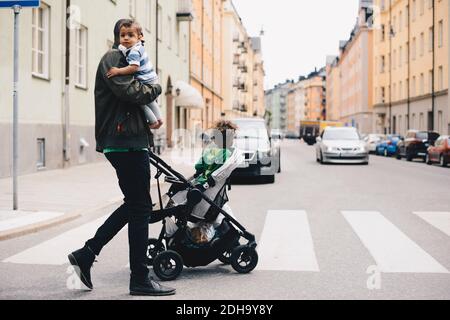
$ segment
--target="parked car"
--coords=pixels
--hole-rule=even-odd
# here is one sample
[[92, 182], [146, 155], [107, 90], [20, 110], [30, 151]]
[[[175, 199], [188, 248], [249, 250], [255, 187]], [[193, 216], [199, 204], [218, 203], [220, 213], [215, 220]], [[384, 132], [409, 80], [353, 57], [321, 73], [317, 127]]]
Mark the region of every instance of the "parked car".
[[434, 145], [429, 147], [426, 159], [426, 164], [431, 165], [434, 163], [439, 163], [442, 167], [446, 167], [450, 162], [450, 136], [440, 136], [436, 141]]
[[232, 121], [238, 126], [235, 141], [235, 147], [241, 149], [245, 155], [245, 163], [232, 173], [232, 178], [243, 177], [259, 177], [269, 183], [274, 183], [276, 173], [281, 171], [281, 154], [279, 144], [273, 143], [271, 138], [269, 138], [269, 132], [264, 119], [250, 119], [236, 119]]
[[385, 139], [386, 139], [386, 136], [381, 134], [370, 134], [364, 139], [367, 143], [369, 153], [376, 153], [377, 145]]
[[401, 136], [397, 135], [388, 135], [387, 138], [379, 143], [376, 148], [376, 154], [379, 155], [383, 156], [388, 157], [395, 155], [397, 152], [397, 143], [403, 139]]
[[407, 134], [405, 139], [400, 141], [397, 145], [397, 149], [396, 158], [400, 160], [405, 157], [407, 161], [412, 161], [415, 159], [419, 158], [426, 162], [427, 151], [429, 147], [434, 145], [435, 141], [441, 136], [438, 133], [430, 131], [424, 131], [410, 130]]
[[369, 164], [369, 153], [367, 147], [366, 142], [362, 140], [356, 128], [352, 128], [348, 127], [344, 128], [337, 128], [327, 127], [321, 136], [317, 138], [316, 153], [316, 160], [322, 164], [327, 163], [354, 163]]

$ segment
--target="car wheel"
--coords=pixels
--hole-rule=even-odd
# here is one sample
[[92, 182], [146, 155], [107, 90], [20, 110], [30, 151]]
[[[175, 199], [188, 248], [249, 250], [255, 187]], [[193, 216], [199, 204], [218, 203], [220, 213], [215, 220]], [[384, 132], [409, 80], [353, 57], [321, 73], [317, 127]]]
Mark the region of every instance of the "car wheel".
[[413, 160], [413, 159], [412, 155], [407, 152], [406, 153], [406, 159], [408, 162], [412, 162]]
[[441, 155], [440, 158], [440, 165], [443, 167], [447, 167], [448, 164], [447, 163], [445, 160], [443, 155]]
[[432, 162], [430, 158], [429, 154], [427, 154], [425, 160], [426, 164], [428, 165], [432, 165]]
[[397, 150], [396, 154], [396, 158], [397, 160], [401, 160], [402, 158], [399, 150]]

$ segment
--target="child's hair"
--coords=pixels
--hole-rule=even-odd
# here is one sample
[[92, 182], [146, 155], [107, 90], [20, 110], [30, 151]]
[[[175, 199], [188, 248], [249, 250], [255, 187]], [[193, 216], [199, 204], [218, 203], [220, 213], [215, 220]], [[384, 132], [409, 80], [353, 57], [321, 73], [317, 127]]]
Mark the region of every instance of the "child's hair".
[[231, 143], [234, 139], [234, 137], [235, 133], [238, 128], [237, 125], [230, 121], [226, 120], [220, 120], [215, 123], [215, 124], [212, 129], [213, 131], [214, 141], [216, 145], [222, 148], [227, 148], [231, 147]]
[[136, 20], [132, 19], [125, 19], [121, 22], [119, 30], [123, 28], [123, 27], [128, 28], [135, 28], [139, 36], [143, 36], [143, 29], [142, 27]]

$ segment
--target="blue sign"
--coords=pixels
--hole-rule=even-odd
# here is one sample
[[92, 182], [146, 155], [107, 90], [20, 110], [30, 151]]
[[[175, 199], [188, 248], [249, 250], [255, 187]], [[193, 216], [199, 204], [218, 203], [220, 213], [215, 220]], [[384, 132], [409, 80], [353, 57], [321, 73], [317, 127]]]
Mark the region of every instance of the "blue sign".
[[39, 7], [40, 5], [40, 0], [23, 0], [19, 1], [5, 0], [0, 0], [0, 8], [11, 8], [17, 5], [23, 7]]

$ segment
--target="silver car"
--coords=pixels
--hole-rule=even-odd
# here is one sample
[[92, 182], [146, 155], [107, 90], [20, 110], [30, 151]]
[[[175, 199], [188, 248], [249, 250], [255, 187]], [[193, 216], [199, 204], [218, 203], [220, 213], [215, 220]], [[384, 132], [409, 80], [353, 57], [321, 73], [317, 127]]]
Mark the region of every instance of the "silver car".
[[321, 136], [317, 138], [316, 151], [316, 160], [322, 164], [327, 163], [354, 163], [369, 164], [369, 154], [366, 142], [362, 140], [356, 128], [333, 128], [329, 127], [324, 130]]

